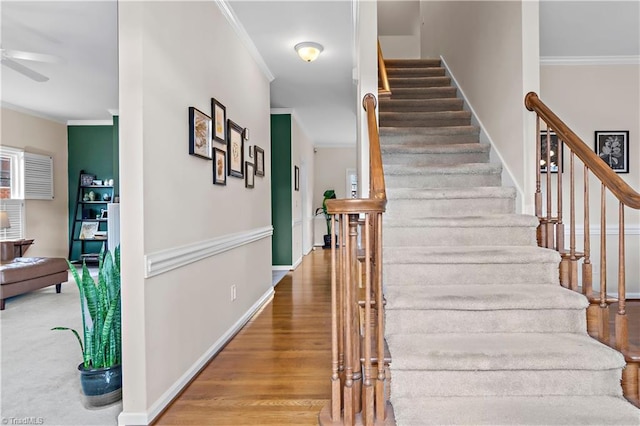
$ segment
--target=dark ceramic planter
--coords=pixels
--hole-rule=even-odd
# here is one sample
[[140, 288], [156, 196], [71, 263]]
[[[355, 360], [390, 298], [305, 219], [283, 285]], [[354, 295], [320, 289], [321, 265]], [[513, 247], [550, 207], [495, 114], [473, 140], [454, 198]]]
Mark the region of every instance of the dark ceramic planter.
[[[331, 235], [327, 234], [326, 234], [322, 237], [324, 237], [324, 244], [323, 249], [327, 249], [331, 248]], [[338, 247], [338, 237], [339, 236], [335, 235], [336, 247]]]
[[122, 370], [121, 365], [118, 365], [106, 368], [90, 369], [85, 369], [82, 363], [78, 367], [82, 391], [85, 397], [85, 404], [92, 407], [98, 407], [108, 405], [121, 399], [122, 393]]

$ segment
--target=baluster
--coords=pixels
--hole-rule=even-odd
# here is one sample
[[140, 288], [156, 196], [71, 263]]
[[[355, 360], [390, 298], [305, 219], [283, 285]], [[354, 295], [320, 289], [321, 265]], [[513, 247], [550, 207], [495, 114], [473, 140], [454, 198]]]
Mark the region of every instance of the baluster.
[[[332, 392], [330, 413], [332, 422], [339, 422], [341, 415], [341, 387], [339, 374], [338, 341], [338, 309], [339, 309], [337, 293], [337, 251], [335, 243], [335, 232], [331, 232], [331, 264], [332, 268], [331, 277], [331, 301], [332, 299], [331, 312], [332, 367], [331, 386]], [[331, 215], [331, 229], [335, 231], [336, 227], [335, 215]]]
[[550, 153], [551, 149], [550, 128], [547, 126], [546, 135], [546, 187], [547, 191], [546, 198], [547, 209], [546, 216], [546, 235], [545, 248], [554, 248], [554, 234], [552, 214], [552, 190], [550, 166], [550, 161], [551, 157]]
[[339, 221], [338, 226], [340, 234], [339, 233], [338, 243], [342, 242], [339, 252], [340, 256], [339, 261], [340, 261], [338, 297], [339, 316], [338, 321], [339, 363], [339, 372], [341, 379], [342, 387], [344, 386], [345, 378], [344, 372], [345, 370], [345, 336], [344, 332], [345, 328], [345, 292], [346, 262], [346, 228], [346, 216], [342, 213], [339, 217]]
[[619, 225], [618, 252], [619, 256], [618, 265], [618, 309], [615, 321], [615, 330], [616, 348], [621, 351], [628, 349], [628, 318], [626, 314], [626, 288], [625, 265], [625, 236], [624, 213], [624, 205], [621, 201], [619, 204]]
[[582, 267], [582, 284], [583, 294], [587, 297], [589, 301], [593, 300], [592, 271], [592, 266], [590, 258], [590, 221], [589, 198], [589, 169], [585, 164], [584, 169], [584, 219], [583, 223], [584, 233], [584, 261]]
[[384, 361], [385, 357], [384, 348], [384, 316], [385, 318], [384, 308], [382, 282], [382, 213], [376, 213], [376, 224], [375, 263], [376, 268], [375, 281], [376, 296], [377, 316], [377, 335], [376, 339], [378, 363], [378, 372], [376, 384], [376, 417], [378, 421], [382, 421], [386, 418], [385, 371], [385, 365]]
[[545, 227], [542, 214], [542, 204], [541, 181], [541, 150], [542, 140], [540, 130], [540, 117], [536, 115], [536, 179], [535, 202], [535, 213], [538, 218], [539, 224], [536, 230], [536, 235], [538, 246], [543, 246], [543, 241], [546, 241]]
[[578, 258], [576, 255], [576, 235], [575, 216], [575, 154], [571, 151], [570, 160], [570, 244], [570, 265], [569, 288], [577, 292], [578, 282]]
[[600, 330], [599, 335], [600, 340], [604, 343], [609, 343], [609, 310], [607, 300], [606, 254], [606, 188], [603, 182], [601, 185], [601, 201], [600, 254], [600, 301], [599, 305], [600, 309], [599, 326]]
[[563, 143], [558, 134], [557, 139], [557, 166], [558, 170], [556, 175], [557, 179], [557, 211], [556, 234], [556, 243], [555, 247], [558, 252], [565, 252], [564, 241], [563, 207], [563, 152], [562, 147]]
[[371, 317], [371, 250], [370, 213], [365, 214], [365, 225], [364, 227], [365, 235], [365, 302], [364, 347], [364, 369], [363, 392], [364, 396], [362, 417], [365, 425], [372, 425], [374, 420], [374, 399], [373, 388], [371, 378], [371, 328], [372, 324]]
[[345, 342], [345, 378], [343, 399], [344, 415], [344, 423], [347, 425], [353, 425], [355, 420], [355, 413], [353, 389], [354, 384], [353, 381], [354, 361], [352, 335], [353, 318], [352, 317], [352, 278], [351, 273], [352, 269], [353, 255], [351, 247], [353, 242], [351, 236], [351, 224], [349, 219], [349, 224], [345, 224], [345, 236], [348, 237], [342, 241], [345, 245], [344, 296], [344, 300], [345, 320], [344, 324]]

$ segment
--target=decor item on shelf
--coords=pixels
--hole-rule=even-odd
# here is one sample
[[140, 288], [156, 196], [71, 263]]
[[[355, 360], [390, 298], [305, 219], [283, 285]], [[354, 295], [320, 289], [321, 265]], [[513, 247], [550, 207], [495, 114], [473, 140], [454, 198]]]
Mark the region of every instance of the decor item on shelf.
[[[83, 261], [81, 277], [75, 267], [67, 260], [80, 294], [80, 309], [82, 317], [83, 331], [82, 340], [77, 330], [67, 327], [55, 327], [51, 330], [70, 330], [75, 336], [80, 346], [83, 361], [79, 366], [81, 387], [85, 405], [92, 407], [105, 406], [121, 399], [122, 391], [121, 346], [121, 296], [120, 261], [120, 250], [117, 246], [113, 252], [101, 250], [99, 256], [98, 281], [94, 281], [89, 270]], [[89, 321], [86, 317], [87, 313], [91, 317]]]
[[90, 201], [89, 198], [89, 194], [87, 193], [85, 193], [83, 197], [83, 201], [86, 202]]
[[323, 50], [323, 46], [321, 44], [314, 42], [303, 42], [296, 44], [294, 48], [302, 60], [308, 62], [312, 62], [318, 58], [320, 54]]
[[95, 233], [98, 229], [99, 223], [95, 222], [82, 222], [79, 236], [78, 238], [82, 240], [90, 239], [94, 239]]
[[103, 180], [98, 180], [94, 179], [92, 183], [93, 186], [102, 186], [103, 184]]
[[245, 164], [245, 187], [248, 188], [254, 188], [254, 180], [255, 178], [254, 165], [252, 162], [246, 161]]
[[226, 143], [226, 137], [227, 131], [226, 127], [227, 123], [226, 116], [226, 107], [214, 98], [211, 98], [211, 104], [213, 123], [213, 140], [222, 143]]
[[595, 151], [601, 159], [607, 163], [612, 170], [617, 173], [629, 173], [629, 158], [628, 154], [629, 148], [629, 131], [595, 131]]
[[207, 159], [211, 159], [212, 121], [210, 117], [193, 107], [189, 107], [189, 154]]
[[111, 195], [109, 193], [105, 193], [102, 195], [102, 199], [105, 201], [110, 201], [111, 199]]
[[214, 148], [213, 176], [213, 183], [217, 185], [226, 185], [226, 180], [227, 172], [226, 168], [227, 164], [226, 159], [226, 152], [218, 148]]
[[90, 186], [93, 182], [94, 176], [90, 174], [84, 174], [84, 173], [80, 175], [80, 178], [81, 186]]
[[88, 201], [95, 201], [95, 192], [93, 191], [89, 191], [88, 196]]
[[255, 174], [257, 176], [265, 176], [264, 150], [258, 146], [254, 146]]
[[[336, 197], [335, 190], [329, 189], [324, 192], [323, 197], [323, 202], [321, 208], [317, 208], [315, 214], [318, 215], [320, 211], [324, 214], [326, 222], [327, 232], [324, 236], [324, 242], [323, 249], [331, 248], [331, 235], [332, 231], [331, 226], [331, 215], [328, 214], [327, 210], [326, 201], [330, 199], [335, 199]], [[335, 238], [336, 242], [336, 247], [338, 244], [338, 237], [336, 234]]]
[[114, 182], [114, 180], [112, 179], [107, 179], [109, 180], [105, 180], [105, 185], [108, 186], [113, 186]]
[[228, 145], [227, 148], [228, 174], [235, 177], [244, 178], [244, 140], [242, 137], [242, 127], [229, 119], [227, 122], [227, 130], [228, 134], [227, 141]]

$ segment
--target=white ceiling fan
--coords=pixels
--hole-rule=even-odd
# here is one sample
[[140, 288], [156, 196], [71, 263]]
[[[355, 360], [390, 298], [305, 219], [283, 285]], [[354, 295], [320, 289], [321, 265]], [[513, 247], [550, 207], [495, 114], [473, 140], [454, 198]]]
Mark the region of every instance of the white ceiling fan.
[[61, 62], [61, 58], [52, 55], [16, 50], [12, 50], [0, 48], [1, 61], [2, 65], [6, 66], [23, 75], [37, 82], [46, 82], [50, 78], [46, 76], [16, 61], [16, 60], [27, 61], [32, 61], [50, 63], [57, 63]]

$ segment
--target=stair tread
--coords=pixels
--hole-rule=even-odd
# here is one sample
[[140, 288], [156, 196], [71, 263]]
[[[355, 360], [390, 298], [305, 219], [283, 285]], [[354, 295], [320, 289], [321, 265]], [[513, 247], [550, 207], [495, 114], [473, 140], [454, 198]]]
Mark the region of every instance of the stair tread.
[[433, 310], [476, 311], [509, 310], [569, 309], [578, 310], [585, 309], [589, 304], [587, 299], [582, 295], [574, 291], [558, 286], [536, 286], [534, 290], [530, 284], [493, 284], [484, 286], [472, 285], [436, 285], [424, 286], [418, 285], [386, 286], [385, 293], [387, 302], [386, 311], [401, 310]]
[[622, 354], [597, 341], [586, 334], [562, 333], [450, 333], [448, 334], [401, 334], [386, 336], [393, 359], [393, 370], [411, 370], [482, 371], [521, 370], [609, 370], [625, 367], [625, 362]]
[[381, 111], [378, 115], [382, 118], [396, 119], [396, 120], [404, 118], [408, 119], [412, 119], [412, 117], [429, 118], [435, 118], [452, 116], [455, 117], [462, 117], [467, 118], [471, 116], [471, 113], [468, 111], [461, 110], [459, 111], [415, 111], [417, 112], [402, 111], [398, 112], [394, 111]]
[[460, 188], [399, 188], [387, 188], [387, 197], [389, 201], [403, 199], [420, 199], [424, 200], [429, 199], [460, 199], [493, 197], [498, 198], [513, 198], [517, 195], [514, 187], [482, 187]]
[[466, 397], [429, 397], [398, 399], [392, 399], [397, 423], [408, 426], [439, 425], [598, 425], [640, 425], [640, 411], [623, 398], [614, 396], [547, 396], [488, 396]]
[[440, 165], [426, 165], [422, 166], [400, 165], [391, 164], [385, 166], [384, 171], [385, 175], [414, 175], [437, 174], [441, 175], [452, 174], [468, 174], [472, 175], [481, 174], [500, 174], [502, 170], [501, 164], [483, 163], [462, 163], [464, 164]]
[[561, 259], [559, 254], [554, 250], [531, 246], [434, 246], [402, 247], [385, 247], [383, 259], [383, 264], [515, 264], [552, 263], [559, 263]]
[[403, 144], [386, 144], [381, 146], [381, 151], [383, 155], [386, 154], [448, 154], [471, 153], [486, 153], [490, 151], [490, 145], [477, 143], [461, 143], [459, 144], [429, 144], [425, 145]]
[[418, 135], [422, 136], [437, 135], [463, 134], [472, 133], [479, 133], [479, 127], [471, 125], [467, 125], [463, 126], [444, 126], [427, 128], [421, 127], [394, 127], [390, 126], [388, 127], [380, 126], [380, 136], [382, 137], [386, 136], [407, 135]]
[[519, 214], [488, 214], [490, 215], [468, 216], [439, 216], [416, 218], [393, 218], [384, 221], [385, 228], [416, 227], [453, 227], [460, 228], [483, 227], [489, 228], [500, 227], [529, 227], [536, 228], [540, 222], [536, 216]]
[[441, 67], [441, 60], [437, 58], [408, 59], [385, 58], [385, 67], [391, 68], [412, 67], [410, 68], [421, 67]]

